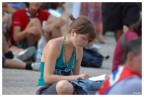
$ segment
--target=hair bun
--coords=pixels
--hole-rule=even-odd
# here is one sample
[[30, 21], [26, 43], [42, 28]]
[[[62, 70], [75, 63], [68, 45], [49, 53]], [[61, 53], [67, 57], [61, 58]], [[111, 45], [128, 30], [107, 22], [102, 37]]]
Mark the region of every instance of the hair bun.
[[69, 16], [72, 21], [76, 20], [73, 16], [72, 14], [70, 15]]

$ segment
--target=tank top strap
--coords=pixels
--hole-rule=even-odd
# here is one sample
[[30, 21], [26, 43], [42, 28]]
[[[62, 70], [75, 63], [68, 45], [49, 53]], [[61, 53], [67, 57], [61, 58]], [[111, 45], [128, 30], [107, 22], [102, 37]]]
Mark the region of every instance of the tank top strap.
[[62, 42], [62, 45], [59, 58], [63, 58], [64, 46], [64, 39]]

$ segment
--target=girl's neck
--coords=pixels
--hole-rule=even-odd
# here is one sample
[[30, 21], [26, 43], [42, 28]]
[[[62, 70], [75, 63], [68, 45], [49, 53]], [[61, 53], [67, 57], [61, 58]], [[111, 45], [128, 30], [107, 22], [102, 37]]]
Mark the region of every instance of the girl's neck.
[[65, 45], [69, 48], [73, 48], [74, 46], [72, 42], [70, 37], [68, 36], [70, 35], [66, 35], [64, 38]]

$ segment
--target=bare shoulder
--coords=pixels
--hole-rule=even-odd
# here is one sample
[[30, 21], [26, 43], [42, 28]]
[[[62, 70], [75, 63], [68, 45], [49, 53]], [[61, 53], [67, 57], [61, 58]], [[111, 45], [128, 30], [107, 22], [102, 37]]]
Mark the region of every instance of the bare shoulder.
[[56, 38], [48, 41], [48, 42], [44, 48], [43, 52], [45, 56], [45, 54], [49, 55], [47, 54], [53, 54], [55, 56], [59, 56], [60, 51], [63, 39], [63, 37], [59, 37], [61, 38]]
[[60, 48], [62, 43], [63, 37], [59, 37], [61, 38], [56, 38], [48, 41], [48, 42], [45, 47], [46, 48], [53, 48], [51, 49], [55, 50]]

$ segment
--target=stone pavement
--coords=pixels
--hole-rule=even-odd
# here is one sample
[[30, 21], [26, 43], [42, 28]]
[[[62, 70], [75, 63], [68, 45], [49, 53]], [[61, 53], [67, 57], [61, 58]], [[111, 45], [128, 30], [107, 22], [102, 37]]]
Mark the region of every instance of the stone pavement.
[[[37, 88], [36, 86], [38, 78], [39, 78], [39, 72], [37, 71], [20, 70], [16, 69], [7, 69], [3, 68], [2, 71], [2, 94], [5, 95], [35, 95], [35, 92]], [[116, 44], [113, 33], [110, 32], [106, 34], [107, 39], [106, 44], [98, 44], [101, 48], [99, 50], [100, 53], [105, 56], [108, 55], [110, 55], [110, 58], [108, 60], [104, 60], [102, 68], [88, 68], [82, 67], [82, 72], [84, 72], [90, 75], [91, 76], [95, 76], [103, 74], [109, 74], [111, 73], [112, 63], [113, 54], [115, 45]]]

